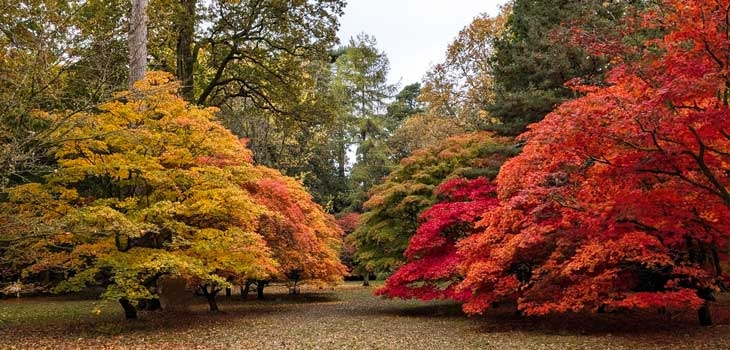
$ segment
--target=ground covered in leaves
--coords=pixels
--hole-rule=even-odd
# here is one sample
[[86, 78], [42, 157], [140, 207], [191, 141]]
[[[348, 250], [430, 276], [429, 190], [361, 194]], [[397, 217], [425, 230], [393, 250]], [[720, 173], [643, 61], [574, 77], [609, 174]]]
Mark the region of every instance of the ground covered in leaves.
[[0, 300], [0, 349], [328, 349], [648, 349], [730, 349], [730, 302], [721, 302], [714, 306], [715, 326], [698, 327], [693, 313], [616, 313], [596, 315], [562, 315], [534, 318], [517, 317], [510, 307], [499, 308], [479, 317], [464, 317], [457, 305], [380, 299], [371, 295], [371, 290], [350, 283], [332, 290], [305, 290], [302, 295], [291, 297], [274, 287], [266, 301], [243, 301], [238, 298], [220, 301], [221, 313], [209, 314], [203, 301], [184, 312], [148, 312], [140, 314], [141, 319], [132, 323], [124, 320], [118, 304], [64, 297]]

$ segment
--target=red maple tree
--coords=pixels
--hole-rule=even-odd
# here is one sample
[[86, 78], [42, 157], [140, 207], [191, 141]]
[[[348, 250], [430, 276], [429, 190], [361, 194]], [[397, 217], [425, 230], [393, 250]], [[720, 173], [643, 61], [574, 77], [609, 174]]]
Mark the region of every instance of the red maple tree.
[[606, 86], [574, 86], [586, 96], [565, 103], [521, 137], [527, 142], [522, 154], [504, 165], [497, 180], [502, 205], [486, 215], [481, 225], [487, 229], [462, 241], [458, 248], [465, 257], [466, 278], [458, 288], [469, 296], [464, 307], [467, 312], [480, 313], [497, 300], [513, 300], [527, 314], [620, 308], [698, 308], [702, 324], [710, 324], [706, 302], [712, 299], [712, 292], [724, 287], [722, 266], [727, 262], [726, 248], [730, 232], [730, 112], [728, 105], [730, 90], [730, 26], [725, 9], [730, 7], [729, 1], [667, 1], [648, 11], [628, 30], [664, 33], [644, 41], [643, 45], [617, 49], [615, 43], [594, 47], [613, 58]]
[[474, 224], [484, 213], [497, 205], [496, 187], [483, 177], [470, 180], [458, 178], [445, 181], [434, 191], [441, 200], [423, 213], [420, 218], [421, 223], [415, 234], [409, 241], [409, 245], [404, 254], [409, 260], [388, 278], [384, 287], [376, 291], [376, 294], [394, 298], [415, 298], [424, 300], [439, 299], [463, 300], [466, 296], [456, 290], [456, 286], [461, 277], [459, 269], [461, 259], [457, 254], [455, 244], [460, 240], [474, 232]]

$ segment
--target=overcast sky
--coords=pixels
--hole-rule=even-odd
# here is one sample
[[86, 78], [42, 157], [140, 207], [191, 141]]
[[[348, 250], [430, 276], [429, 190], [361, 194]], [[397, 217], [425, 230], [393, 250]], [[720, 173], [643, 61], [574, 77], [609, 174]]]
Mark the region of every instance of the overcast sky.
[[387, 53], [390, 63], [389, 83], [400, 83], [400, 87], [419, 81], [431, 65], [442, 61], [447, 46], [456, 36], [460, 30], [471, 22], [473, 18], [485, 12], [493, 16], [498, 13], [500, 5], [506, 2], [505, 0], [349, 0], [342, 19], [339, 36], [342, 43], [346, 44], [350, 38], [363, 31], [377, 39], [378, 49]]

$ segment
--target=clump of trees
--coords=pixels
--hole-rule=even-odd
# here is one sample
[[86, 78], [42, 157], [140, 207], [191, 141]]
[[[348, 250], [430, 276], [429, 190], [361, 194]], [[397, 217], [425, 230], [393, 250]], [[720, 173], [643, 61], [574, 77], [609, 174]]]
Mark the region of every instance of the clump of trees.
[[[601, 312], [624, 309], [696, 310], [701, 325], [712, 324], [708, 306], [716, 292], [727, 289], [728, 195], [728, 86], [726, 75], [727, 21], [725, 7], [700, 1], [664, 1], [656, 3], [606, 3], [562, 1], [546, 3], [546, 9], [526, 1], [513, 1], [504, 32], [494, 37], [488, 72], [494, 79], [492, 104], [486, 110], [494, 115], [497, 129], [509, 133], [522, 131], [526, 123], [533, 122], [516, 140], [523, 146], [521, 153], [505, 162], [493, 183], [461, 182], [467, 192], [461, 197], [450, 197], [452, 181], [441, 186], [446, 196], [439, 204], [428, 203], [417, 211], [424, 211], [407, 248], [402, 244], [407, 260], [389, 265], [397, 270], [378, 293], [391, 297], [430, 299], [443, 298], [462, 301], [465, 312], [476, 315], [503, 301], [513, 302], [525, 314], [538, 315], [569, 312]], [[537, 40], [575, 48], [547, 57], [551, 50], [534, 50], [523, 44]], [[391, 203], [373, 191], [370, 209], [374, 214], [389, 209]], [[361, 250], [368, 258], [394, 245], [378, 245], [376, 238], [368, 241], [378, 247]], [[615, 15], [582, 21], [575, 16], [587, 12]], [[526, 49], [531, 62], [505, 59]], [[370, 235], [377, 238], [388, 237], [386, 227], [378, 227]], [[547, 97], [519, 103], [520, 108], [509, 107], [531, 95]], [[561, 65], [572, 60], [586, 61], [588, 65]], [[492, 190], [497, 196], [480, 198], [479, 194]], [[517, 119], [505, 110], [523, 111]], [[605, 29], [612, 28], [617, 32], [610, 36]]]
[[409, 157], [402, 160], [383, 182], [372, 189], [368, 200], [364, 205], [366, 211], [360, 218], [360, 224], [353, 234], [347, 237], [356, 245], [355, 261], [358, 265], [355, 271], [367, 276], [372, 273], [379, 274], [389, 274], [405, 262], [404, 253], [419, 224], [419, 216], [428, 208], [437, 202], [437, 187], [445, 181], [457, 178], [473, 179], [481, 176], [490, 179], [497, 175], [500, 165], [518, 151], [509, 139], [496, 137], [487, 132], [478, 132], [451, 137], [432, 147], [419, 150]]

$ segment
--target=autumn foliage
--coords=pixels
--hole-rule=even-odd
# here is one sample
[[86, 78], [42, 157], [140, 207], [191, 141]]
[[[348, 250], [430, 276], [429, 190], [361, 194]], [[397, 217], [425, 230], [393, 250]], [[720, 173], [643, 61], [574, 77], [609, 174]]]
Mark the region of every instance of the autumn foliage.
[[446, 180], [457, 178], [473, 179], [478, 177], [493, 178], [503, 162], [517, 151], [508, 138], [498, 138], [487, 132], [475, 132], [451, 137], [442, 141], [437, 145], [414, 152], [410, 157], [403, 159], [382, 184], [376, 186], [371, 190], [369, 199], [364, 205], [367, 211], [360, 217], [360, 227], [349, 237], [357, 249], [355, 258], [359, 271], [386, 273], [393, 272], [405, 262], [404, 254], [411, 238], [416, 232], [419, 225], [419, 216], [427, 209], [437, 202], [435, 192], [438, 186]]
[[501, 206], [487, 214], [481, 223], [487, 229], [460, 242], [459, 250], [466, 258], [466, 278], [458, 289], [471, 294], [463, 308], [470, 313], [481, 313], [495, 301], [512, 300], [527, 314], [623, 308], [699, 308], [724, 286], [729, 228], [730, 113], [728, 102], [730, 81], [727, 76], [730, 23], [725, 15], [729, 2], [683, 1], [663, 1], [661, 11], [650, 10], [624, 35], [628, 36], [653, 30], [662, 34], [637, 46], [602, 42], [593, 49], [614, 57], [606, 86], [573, 86], [586, 96], [565, 103], [520, 137], [528, 142], [522, 153], [504, 165], [497, 179]]
[[332, 216], [323, 212], [320, 206], [314, 203], [301, 184], [294, 179], [281, 176], [277, 170], [258, 168], [260, 178], [242, 185], [252, 194], [254, 200], [268, 210], [259, 217], [259, 233], [263, 236], [275, 259], [279, 263], [278, 272], [272, 279], [286, 280], [290, 277], [316, 283], [330, 283], [340, 281], [347, 270], [340, 262], [339, 253], [342, 243], [343, 232]]
[[165, 276], [183, 279], [191, 289], [199, 289], [207, 296], [213, 296], [224, 287], [247, 280], [284, 280], [291, 270], [301, 270], [301, 279], [330, 282], [339, 280], [345, 271], [337, 258], [342, 232], [331, 217], [324, 213], [299, 183], [273, 170], [254, 165], [246, 145], [215, 120], [214, 111], [189, 105], [174, 93], [177, 87], [166, 74], [151, 73], [146, 80], [137, 83], [135, 92], [120, 94], [117, 100], [101, 105], [99, 113], [77, 113], [52, 135], [58, 145], [53, 152], [59, 167], [41, 181], [10, 188], [8, 201], [1, 204], [4, 237], [12, 238], [15, 268], [22, 268], [26, 276], [43, 274], [67, 277], [57, 286], [57, 290], [78, 290], [94, 284], [106, 286], [104, 297], [132, 301], [156, 296], [156, 281]]
[[497, 205], [496, 187], [483, 177], [472, 180], [457, 178], [448, 180], [438, 186], [435, 192], [440, 201], [424, 212], [420, 218], [421, 223], [416, 232], [411, 238], [404, 254], [408, 261], [387, 279], [385, 287], [378, 290], [375, 294], [401, 298], [416, 298], [424, 300], [439, 299], [461, 300], [466, 296], [455, 288], [462, 277], [460, 271], [461, 259], [456, 250], [456, 243], [475, 232], [475, 224], [483, 214]]

